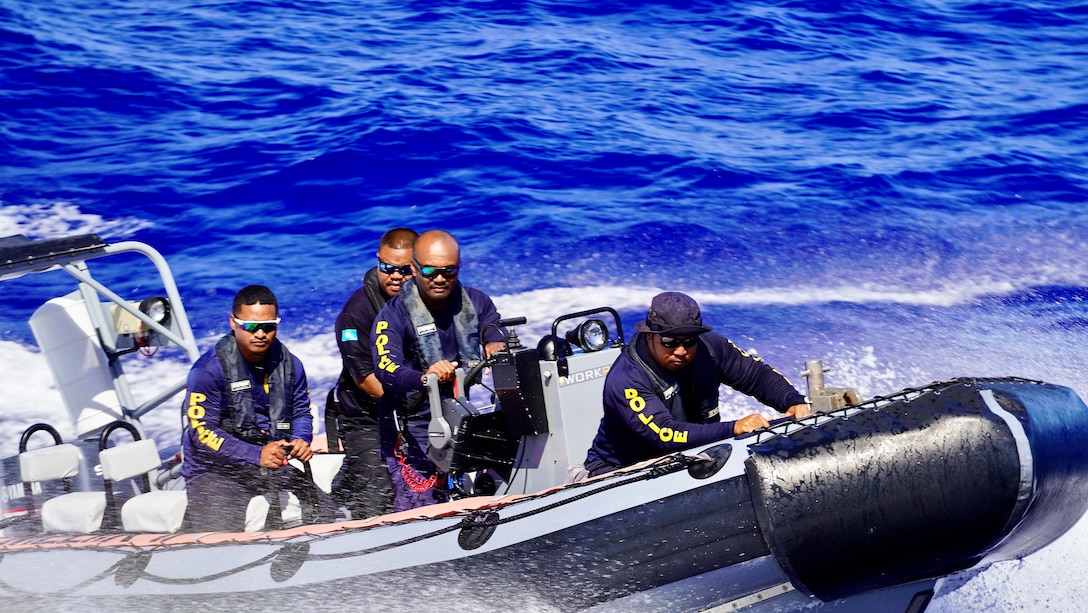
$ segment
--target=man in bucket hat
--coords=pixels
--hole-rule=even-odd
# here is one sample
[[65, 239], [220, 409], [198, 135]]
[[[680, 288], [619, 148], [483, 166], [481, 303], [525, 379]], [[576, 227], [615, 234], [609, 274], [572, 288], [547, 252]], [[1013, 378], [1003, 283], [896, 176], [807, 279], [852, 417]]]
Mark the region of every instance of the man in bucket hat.
[[637, 332], [608, 372], [604, 390], [604, 412], [598, 432], [588, 453], [585, 469], [594, 476], [655, 457], [738, 435], [770, 425], [760, 414], [751, 414], [735, 421], [719, 421], [718, 385], [725, 384], [795, 418], [803, 417], [811, 412], [804, 399], [786, 378], [761, 360], [741, 350], [726, 338], [712, 332], [712, 328], [703, 324], [698, 304], [689, 296], [676, 292], [665, 292], [654, 297], [645, 320], [636, 324]]

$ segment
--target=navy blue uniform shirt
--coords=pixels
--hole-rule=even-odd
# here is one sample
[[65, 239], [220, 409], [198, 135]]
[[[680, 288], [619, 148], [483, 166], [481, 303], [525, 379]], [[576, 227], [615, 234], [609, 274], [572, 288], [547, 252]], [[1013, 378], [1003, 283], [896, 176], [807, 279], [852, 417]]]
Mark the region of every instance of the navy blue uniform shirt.
[[[381, 404], [385, 406], [387, 401], [403, 400], [410, 393], [423, 390], [421, 379], [429, 364], [424, 364], [418, 348], [416, 332], [409, 315], [402, 303], [399, 294], [389, 301], [378, 314], [372, 334], [373, 341], [372, 358], [376, 367], [374, 372], [385, 389]], [[504, 341], [502, 333], [497, 326], [500, 316], [490, 297], [481, 291], [470, 287], [461, 286], [475, 307], [482, 344]], [[453, 298], [445, 308], [432, 312], [437, 329], [444, 359], [459, 362], [459, 366], [467, 370], [468, 366], [459, 355], [456, 334], [453, 324]], [[418, 412], [429, 410], [425, 392], [423, 402]]]
[[[224, 431], [221, 426], [226, 406], [227, 385], [217, 351], [213, 348], [198, 359], [190, 370], [183, 409], [189, 423], [183, 438], [183, 475], [187, 482], [220, 467], [259, 466], [262, 446], [248, 443]], [[292, 355], [294, 366], [294, 387], [288, 393], [289, 405], [286, 409], [291, 422], [291, 431], [285, 440], [300, 439], [311, 443], [313, 428], [307, 379], [301, 360]], [[256, 423], [259, 428], [269, 431], [268, 398], [268, 379], [275, 365], [266, 361], [259, 364], [245, 363], [250, 379]]]
[[[358, 387], [355, 381], [364, 379], [375, 371], [371, 348], [371, 331], [379, 309], [373, 303], [367, 293], [367, 288], [365, 284], [350, 296], [336, 320], [335, 326], [337, 342], [348, 377], [338, 381], [337, 397], [343, 414], [354, 417], [368, 417], [373, 423], [377, 423], [377, 400]], [[366, 276], [377, 275], [377, 268], [372, 268]]]
[[[603, 401], [604, 412], [598, 432], [588, 453], [586, 466], [602, 461], [615, 467], [623, 467], [656, 457], [734, 436], [734, 421], [719, 421], [718, 405], [718, 384], [724, 384], [753, 397], [781, 412], [796, 404], [804, 403], [804, 397], [795, 390], [787, 379], [766, 363], [736, 347], [730, 340], [712, 332], [703, 334], [691, 364], [676, 374], [657, 366], [649, 352], [645, 334], [638, 333], [631, 340], [644, 363], [651, 366], [666, 383], [675, 386], [684, 403], [684, 419], [676, 418], [655, 390], [650, 375], [624, 350], [606, 376]], [[696, 380], [695, 373], [705, 373], [704, 380]]]

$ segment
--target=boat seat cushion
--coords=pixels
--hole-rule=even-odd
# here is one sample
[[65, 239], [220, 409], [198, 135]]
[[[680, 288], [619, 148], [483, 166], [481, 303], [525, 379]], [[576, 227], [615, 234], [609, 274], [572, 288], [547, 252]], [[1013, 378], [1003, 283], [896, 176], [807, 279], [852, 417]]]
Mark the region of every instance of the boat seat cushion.
[[187, 505], [187, 498], [184, 490], [159, 490], [135, 496], [124, 503], [121, 512], [123, 529], [127, 532], [169, 533], [177, 532], [181, 528]]
[[73, 492], [47, 500], [42, 506], [41, 516], [43, 529], [47, 532], [59, 532], [88, 533], [97, 531], [101, 526], [106, 505], [105, 492]]
[[101, 451], [99, 457], [102, 468], [103, 478], [113, 481], [120, 481], [144, 474], [156, 469], [162, 464], [154, 441], [150, 439], [143, 439], [109, 448]]
[[78, 474], [80, 457], [78, 448], [71, 444], [60, 444], [27, 451], [19, 454], [20, 475], [23, 482], [40, 482], [72, 477]]
[[[312, 477], [315, 485], [328, 495], [332, 493], [332, 483], [340, 471], [346, 457], [345, 453], [317, 453], [311, 459], [309, 463], [312, 473]], [[290, 458], [289, 463], [300, 471], [305, 472], [305, 466], [296, 458]]]
[[[270, 508], [269, 494], [262, 494], [251, 499], [246, 512], [245, 531], [264, 531], [268, 512]], [[294, 493], [288, 492], [279, 492], [280, 504], [282, 521], [285, 528], [301, 525], [302, 521], [302, 509], [300, 501]]]

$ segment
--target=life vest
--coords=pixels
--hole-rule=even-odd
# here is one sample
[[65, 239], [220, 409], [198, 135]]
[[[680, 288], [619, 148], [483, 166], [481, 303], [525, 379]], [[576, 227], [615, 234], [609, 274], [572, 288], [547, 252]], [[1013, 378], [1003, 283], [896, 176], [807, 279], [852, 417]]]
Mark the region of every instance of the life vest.
[[720, 376], [718, 359], [701, 335], [698, 337], [702, 351], [698, 352], [688, 367], [685, 376], [690, 376], [696, 395], [700, 402], [698, 407], [685, 407], [678, 383], [669, 383], [649, 364], [639, 354], [637, 347], [647, 333], [638, 332], [626, 348], [627, 354], [649, 377], [654, 392], [668, 409], [672, 417], [680, 421], [692, 423], [709, 423], [711, 416], [718, 414], [718, 391]]
[[375, 312], [379, 312], [389, 299], [383, 292], [379, 283], [377, 266], [369, 270], [365, 275], [363, 284], [366, 296], [375, 310]]
[[[399, 295], [416, 333], [417, 344], [424, 371], [430, 365], [444, 359], [437, 327], [433, 316], [423, 300], [413, 279], [407, 279], [403, 284]], [[458, 284], [459, 293], [451, 297], [451, 306], [456, 309], [453, 316], [453, 324], [457, 340], [459, 364], [469, 370], [482, 360], [480, 344], [479, 319], [473, 303], [464, 288]]]
[[264, 432], [257, 425], [252, 394], [250, 373], [238, 348], [233, 332], [221, 338], [216, 345], [216, 352], [222, 368], [227, 389], [225, 410], [221, 425], [224, 431], [253, 444], [263, 444], [276, 440], [289, 440], [292, 434], [291, 409], [291, 398], [294, 387], [294, 371], [293, 358], [284, 345], [277, 340], [273, 341], [266, 361], [275, 362], [275, 367], [268, 376], [268, 413], [271, 432]]
[[[345, 365], [343, 365], [337, 384], [330, 391], [326, 401], [326, 427], [335, 422], [340, 413], [340, 398], [338, 390], [343, 389], [353, 394], [356, 403], [362, 412], [377, 415], [377, 400], [369, 394], [359, 389], [356, 383]], [[363, 284], [364, 292], [374, 309], [375, 313], [379, 312], [389, 299], [382, 291], [378, 279], [378, 267], [373, 267], [365, 274]], [[330, 437], [330, 449], [337, 442]], [[338, 430], [327, 430], [331, 434]]]

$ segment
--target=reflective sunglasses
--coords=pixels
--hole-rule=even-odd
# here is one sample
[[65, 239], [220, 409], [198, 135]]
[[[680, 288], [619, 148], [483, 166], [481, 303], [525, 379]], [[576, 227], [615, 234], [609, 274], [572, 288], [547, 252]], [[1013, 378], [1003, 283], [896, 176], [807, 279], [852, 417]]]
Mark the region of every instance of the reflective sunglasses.
[[401, 276], [408, 277], [412, 276], [413, 274], [411, 265], [395, 265], [383, 262], [379, 260], [378, 267], [380, 272], [387, 275], [391, 275], [398, 272]]
[[699, 341], [697, 336], [682, 338], [677, 338], [665, 336], [659, 336], [660, 342], [663, 347], [669, 349], [674, 349], [680, 346], [689, 349], [697, 345]]
[[440, 275], [448, 279], [456, 277], [459, 271], [459, 265], [448, 266], [444, 267], [426, 266], [421, 265], [417, 260], [413, 260], [419, 270], [420, 274], [428, 279], [433, 279]]
[[281, 318], [277, 317], [275, 320], [261, 321], [249, 321], [241, 320], [234, 316], [233, 320], [241, 329], [249, 333], [255, 333], [259, 330], [269, 333], [276, 331]]

